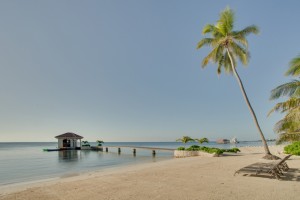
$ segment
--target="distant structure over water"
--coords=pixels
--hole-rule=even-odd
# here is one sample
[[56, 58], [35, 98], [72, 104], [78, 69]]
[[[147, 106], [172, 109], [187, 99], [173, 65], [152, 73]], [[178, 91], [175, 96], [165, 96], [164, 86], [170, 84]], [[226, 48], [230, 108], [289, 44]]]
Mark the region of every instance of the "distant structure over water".
[[230, 143], [235, 144], [239, 143], [236, 137], [233, 137], [230, 141]]
[[[81, 145], [81, 139], [83, 139], [83, 137], [74, 133], [70, 132], [68, 132], [54, 137], [58, 139], [58, 148], [61, 149], [80, 149]], [[79, 141], [79, 147], [78, 144], [78, 139]]]
[[216, 143], [221, 144], [226, 144], [230, 142], [228, 139], [218, 139], [217, 138]]

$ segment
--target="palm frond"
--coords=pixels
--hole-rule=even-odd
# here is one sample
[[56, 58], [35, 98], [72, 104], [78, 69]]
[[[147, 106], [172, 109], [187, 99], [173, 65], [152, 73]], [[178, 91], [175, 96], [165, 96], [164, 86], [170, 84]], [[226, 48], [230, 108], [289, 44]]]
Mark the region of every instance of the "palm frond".
[[206, 24], [202, 30], [202, 34], [212, 33], [217, 32], [217, 28], [212, 24], [207, 24], [207, 26]]
[[246, 48], [248, 48], [248, 42], [245, 36], [241, 35], [235, 35], [233, 32], [232, 36], [233, 34], [232, 38], [237, 42], [241, 44]]
[[286, 142], [299, 141], [300, 139], [300, 130], [299, 132], [289, 133], [281, 133], [279, 136], [278, 141], [277, 139], [276, 144], [281, 144], [282, 142]]
[[285, 119], [290, 121], [294, 121], [298, 123], [299, 123], [299, 127], [300, 125], [300, 106], [298, 106], [294, 108], [290, 110], [289, 110], [285, 117]]
[[286, 71], [285, 75], [289, 75], [296, 76], [300, 75], [300, 55], [291, 60], [289, 64], [289, 68], [287, 72]]
[[224, 55], [222, 55], [218, 62], [217, 73], [218, 76], [221, 74], [223, 65], [224, 65], [225, 58]]
[[300, 131], [300, 123], [284, 117], [284, 118], [277, 122], [274, 127], [274, 131], [278, 133], [293, 133], [299, 131]]
[[276, 112], [280, 112], [282, 113], [293, 110], [294, 109], [300, 107], [300, 98], [289, 98], [291, 99], [286, 100], [288, 101], [277, 103], [268, 114], [268, 116], [272, 113], [276, 111]]
[[292, 141], [296, 139], [299, 140], [300, 138], [300, 98], [297, 98], [293, 97], [287, 100], [287, 101], [276, 104], [272, 110], [270, 111], [268, 115], [276, 111], [278, 112], [285, 113], [287, 114], [281, 120], [276, 123], [273, 130], [279, 134], [279, 139], [278, 137], [277, 143], [280, 143], [284, 141]]
[[218, 45], [216, 48], [215, 48], [203, 59], [202, 64], [202, 68], [206, 67], [206, 65], [210, 62], [208, 61], [216, 62], [215, 60], [219, 47]]
[[233, 42], [232, 42], [230, 46], [231, 48], [232, 53], [233, 51], [233, 55], [237, 56], [241, 62], [245, 65], [249, 64], [248, 63], [248, 59], [249, 55], [246, 49], [245, 49], [237, 44]]
[[197, 50], [198, 49], [204, 46], [211, 46], [214, 40], [213, 38], [203, 38], [202, 40], [198, 42], [197, 46]]
[[257, 26], [253, 25], [252, 25], [250, 26], [249, 26], [240, 31], [234, 32], [233, 36], [236, 37], [241, 37], [241, 36], [243, 37], [248, 36], [248, 35], [253, 33], [254, 34], [259, 34], [259, 28]]
[[234, 14], [233, 10], [228, 7], [220, 13], [220, 17], [218, 21], [216, 26], [219, 28], [219, 32], [220, 32], [225, 36], [232, 32], [234, 25]]
[[293, 81], [283, 84], [277, 87], [271, 91], [271, 93], [270, 100], [277, 99], [282, 96], [288, 96], [293, 97], [291, 96], [299, 97], [300, 95], [300, 81], [298, 80], [293, 80]]

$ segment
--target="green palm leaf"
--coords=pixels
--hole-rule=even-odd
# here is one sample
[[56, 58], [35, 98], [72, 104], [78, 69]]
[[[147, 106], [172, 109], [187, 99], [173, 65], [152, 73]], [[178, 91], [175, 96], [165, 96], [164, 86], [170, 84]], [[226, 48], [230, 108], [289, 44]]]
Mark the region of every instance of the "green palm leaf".
[[300, 75], [300, 55], [297, 57], [296, 57], [290, 61], [290, 65], [289, 63], [290, 68], [288, 70], [285, 74], [285, 75], [289, 75], [296, 76]]
[[259, 28], [257, 26], [253, 25], [252, 25], [250, 26], [249, 26], [240, 31], [237, 31], [233, 32], [233, 36], [234, 38], [237, 37], [245, 37], [249, 35], [250, 34], [259, 34]]
[[220, 17], [216, 25], [219, 29], [219, 32], [222, 33], [223, 36], [225, 36], [229, 33], [232, 32], [234, 25], [234, 13], [228, 6], [224, 11], [220, 13]]
[[271, 100], [276, 99], [282, 96], [296, 97], [300, 97], [300, 81], [298, 80], [293, 80], [293, 81], [283, 84], [277, 87], [271, 91], [271, 96], [270, 98]]
[[233, 51], [233, 55], [234, 55], [239, 58], [239, 59], [242, 63], [242, 64], [246, 65], [248, 64], [249, 52], [247, 52], [247, 50], [241, 46], [233, 42], [232, 41], [231, 48], [232, 53]]

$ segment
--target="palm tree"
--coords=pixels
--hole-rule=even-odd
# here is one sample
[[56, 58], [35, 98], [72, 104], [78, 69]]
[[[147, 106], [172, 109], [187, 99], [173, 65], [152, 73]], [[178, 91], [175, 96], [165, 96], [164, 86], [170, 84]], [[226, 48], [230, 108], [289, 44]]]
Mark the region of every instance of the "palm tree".
[[195, 141], [195, 140], [188, 136], [183, 136], [183, 137], [176, 140], [178, 143], [178, 141], [184, 143], [184, 145], [185, 147], [187, 142]]
[[105, 143], [101, 140], [100, 140], [95, 141], [98, 143], [97, 146], [102, 146], [103, 143]]
[[89, 142], [87, 141], [82, 141], [83, 145], [81, 146], [90, 146]]
[[269, 150], [268, 146], [263, 133], [258, 122], [256, 115], [251, 105], [246, 93], [242, 82], [236, 70], [236, 64], [238, 59], [242, 64], [246, 65], [249, 59], [248, 44], [246, 37], [247, 36], [252, 33], [254, 34], [258, 34], [259, 30], [257, 26], [253, 25], [247, 27], [240, 31], [233, 30], [234, 26], [234, 12], [230, 8], [226, 8], [225, 10], [220, 13], [220, 17], [216, 24], [208, 24], [203, 28], [202, 33], [205, 34], [211, 34], [211, 38], [204, 38], [198, 43], [197, 48], [198, 50], [204, 46], [210, 46], [213, 50], [202, 60], [202, 67], [205, 68], [210, 61], [218, 65], [217, 70], [218, 76], [221, 72], [223, 68], [227, 73], [231, 74], [233, 73], [236, 78], [245, 100], [254, 120], [256, 126], [260, 134], [261, 139], [264, 146], [265, 154], [264, 159], [277, 159], [278, 157], [272, 155]]
[[206, 143], [208, 143], [210, 141], [206, 138], [203, 138], [199, 139], [195, 139], [195, 141], [199, 142], [201, 144], [205, 142]]
[[[274, 107], [269, 113], [268, 115], [276, 111], [282, 113], [286, 113], [283, 119], [275, 124], [275, 132], [279, 133], [279, 137], [276, 143], [280, 143], [284, 141], [296, 141], [300, 140], [300, 80], [293, 80], [293, 81], [283, 84], [277, 87], [271, 91], [271, 95], [270, 99], [272, 100], [277, 99], [283, 96], [289, 97], [288, 101], [277, 103]], [[286, 75], [296, 76], [300, 75], [300, 55], [294, 58], [289, 64], [289, 68], [285, 74]]]

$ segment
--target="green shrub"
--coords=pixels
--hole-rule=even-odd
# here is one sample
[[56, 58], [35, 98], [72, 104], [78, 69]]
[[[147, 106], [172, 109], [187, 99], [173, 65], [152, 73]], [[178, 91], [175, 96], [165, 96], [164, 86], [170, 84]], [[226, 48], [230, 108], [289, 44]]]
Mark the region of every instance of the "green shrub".
[[227, 149], [221, 149], [212, 147], [212, 148], [210, 147], [194, 145], [191, 146], [185, 149], [184, 147], [179, 147], [177, 150], [195, 151], [201, 151], [206, 152], [211, 154], [215, 154], [214, 153], [219, 155], [224, 153], [225, 152], [231, 152], [236, 153], [241, 151], [237, 148]]
[[296, 142], [295, 142], [289, 145], [284, 147], [284, 152], [288, 154], [296, 155], [300, 156], [300, 141]]
[[234, 148], [230, 149], [222, 149], [223, 152], [229, 152], [236, 153], [241, 151], [237, 148]]
[[199, 151], [200, 147], [200, 146], [197, 145], [193, 145], [191, 146], [185, 150], [189, 151]]
[[185, 147], [178, 147], [177, 150], [185, 150]]
[[223, 150], [218, 148], [207, 148], [206, 151], [207, 152], [212, 154], [215, 153], [219, 155], [223, 153]]
[[240, 149], [236, 148], [232, 148], [233, 152], [238, 153], [236, 152], [241, 152]]

